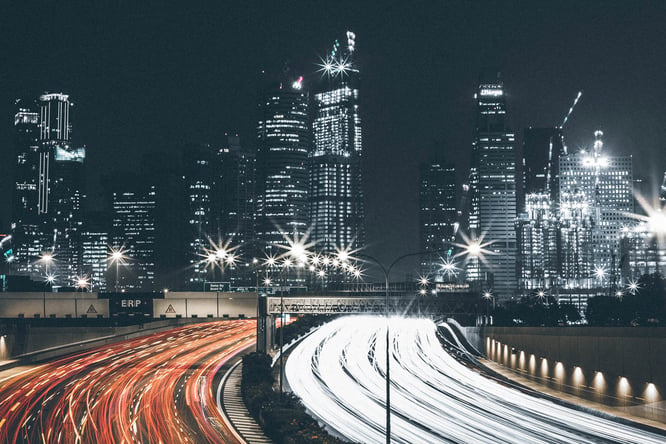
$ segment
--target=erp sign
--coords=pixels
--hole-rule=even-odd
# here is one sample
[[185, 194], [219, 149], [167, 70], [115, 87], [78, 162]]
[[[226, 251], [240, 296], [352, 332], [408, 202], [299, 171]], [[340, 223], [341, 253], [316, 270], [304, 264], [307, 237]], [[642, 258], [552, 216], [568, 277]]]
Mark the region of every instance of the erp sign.
[[120, 297], [110, 299], [110, 307], [111, 315], [130, 316], [152, 317], [153, 313], [153, 299], [154, 298], [138, 294], [124, 294]]

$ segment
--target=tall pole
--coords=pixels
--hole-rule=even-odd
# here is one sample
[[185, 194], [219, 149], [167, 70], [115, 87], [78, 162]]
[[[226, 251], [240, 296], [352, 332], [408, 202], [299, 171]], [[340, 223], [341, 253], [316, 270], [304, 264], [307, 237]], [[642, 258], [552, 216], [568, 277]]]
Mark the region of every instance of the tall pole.
[[282, 289], [280, 293], [280, 374], [279, 383], [280, 397], [282, 397], [283, 391], [283, 378], [284, 372], [283, 365], [283, 348], [284, 316], [284, 302], [283, 304], [284, 289]]
[[390, 398], [390, 355], [389, 316], [389, 275], [392, 264], [388, 270], [384, 270], [385, 278], [385, 305], [386, 327], [386, 443], [390, 444], [391, 430], [390, 421], [391, 421]]
[[117, 258], [115, 262], [116, 273], [115, 292], [116, 293], [118, 293], [119, 279], [119, 261]]

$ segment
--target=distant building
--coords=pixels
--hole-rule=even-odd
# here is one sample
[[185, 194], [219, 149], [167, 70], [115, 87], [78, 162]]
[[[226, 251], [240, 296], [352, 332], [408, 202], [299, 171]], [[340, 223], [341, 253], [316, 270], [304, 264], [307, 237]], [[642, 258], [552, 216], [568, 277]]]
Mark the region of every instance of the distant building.
[[519, 287], [523, 293], [525, 290], [548, 289], [556, 283], [559, 271], [558, 258], [558, 235], [557, 212], [559, 201], [559, 158], [566, 154], [561, 128], [556, 127], [548, 128], [529, 128], [524, 130], [522, 160], [522, 183], [518, 190], [518, 216], [516, 224], [517, 232], [517, 263]]
[[316, 244], [317, 250], [328, 253], [344, 250], [353, 251], [363, 247], [365, 241], [362, 175], [362, 144], [361, 121], [359, 106], [359, 70], [355, 61], [356, 43], [354, 33], [348, 31], [343, 42], [336, 40], [332, 49], [323, 61], [323, 74], [318, 91], [314, 94], [313, 125], [314, 143], [309, 155], [309, 207], [311, 238]]
[[11, 225], [12, 245], [11, 254], [5, 258], [11, 263], [12, 272], [28, 275], [44, 273], [37, 261], [45, 248], [44, 243], [43, 227], [38, 216], [38, 194], [40, 155], [39, 131], [40, 127], [40, 115], [34, 102], [18, 100], [14, 123], [13, 137], [16, 160], [14, 175], [14, 186], [12, 198], [12, 221]]
[[210, 267], [205, 260], [209, 251], [214, 250], [217, 240], [213, 233], [215, 216], [213, 212], [215, 177], [216, 171], [214, 150], [207, 145], [188, 145], [183, 152], [183, 175], [187, 196], [187, 228], [188, 248], [187, 253], [190, 269], [188, 287], [195, 289], [201, 289], [204, 281], [211, 279], [205, 275], [209, 272]]
[[88, 277], [92, 291], [107, 291], [107, 272], [110, 264], [108, 259], [110, 242], [109, 231], [111, 225], [103, 213], [90, 213], [85, 216], [84, 225], [80, 235], [81, 243], [81, 265], [82, 275]]
[[155, 257], [156, 193], [155, 185], [140, 186], [135, 184], [119, 183], [116, 190], [113, 194], [113, 204], [111, 246], [115, 248], [123, 247], [128, 258], [125, 264], [119, 265], [117, 275], [115, 265], [109, 268], [108, 288], [116, 288], [116, 281], [118, 290], [143, 291], [152, 291], [154, 286], [156, 255]]
[[479, 282], [490, 289], [500, 300], [512, 297], [517, 287], [516, 270], [516, 232], [514, 227], [516, 216], [516, 174], [515, 137], [507, 124], [504, 85], [499, 72], [481, 76], [475, 97], [477, 107], [475, 133], [472, 149], [472, 158], [469, 179], [470, 210], [469, 215], [468, 234], [472, 242], [482, 241], [489, 244], [484, 248], [491, 253], [486, 254], [483, 261], [478, 257], [471, 257], [467, 265], [467, 280]]
[[664, 174], [664, 178], [662, 184], [660, 188], [660, 193], [659, 198], [662, 203], [665, 202], [666, 202], [666, 171]]
[[[233, 252], [240, 257], [242, 262], [246, 264], [256, 257], [263, 259], [260, 251], [255, 242], [255, 208], [256, 204], [255, 189], [255, 175], [256, 157], [254, 153], [242, 148], [239, 136], [228, 136], [226, 145], [219, 149], [217, 153], [215, 204], [217, 238], [224, 242], [229, 242], [231, 246], [239, 247]], [[254, 273], [241, 263], [234, 270], [228, 270], [224, 277], [229, 279], [233, 287], [242, 285], [249, 286], [255, 284]]]
[[440, 162], [421, 163], [419, 173], [419, 210], [420, 250], [433, 253], [422, 257], [422, 274], [429, 277], [432, 282], [440, 282], [451, 281], [455, 276], [455, 270], [451, 268], [447, 270], [443, 266], [447, 260], [453, 265], [453, 250], [452, 243], [455, 239], [458, 226], [457, 220], [456, 195], [456, 176], [455, 167], [451, 164]]
[[256, 236], [267, 254], [281, 254], [285, 251], [275, 246], [280, 245], [289, 245], [284, 236], [302, 238], [308, 231], [308, 177], [307, 166], [311, 135], [309, 117], [309, 96], [301, 77], [285, 75], [275, 81], [265, 81], [259, 104], [259, 118], [257, 128], [256, 185], [257, 200], [256, 213]]
[[620, 236], [623, 228], [635, 225], [635, 219], [630, 216], [634, 212], [633, 199], [633, 173], [631, 156], [610, 156], [603, 153], [602, 131], [596, 131], [594, 144], [592, 150], [569, 154], [560, 158], [560, 212], [561, 236], [566, 241], [562, 245], [562, 257], [563, 277], [567, 286], [611, 286], [619, 283], [620, 247]]

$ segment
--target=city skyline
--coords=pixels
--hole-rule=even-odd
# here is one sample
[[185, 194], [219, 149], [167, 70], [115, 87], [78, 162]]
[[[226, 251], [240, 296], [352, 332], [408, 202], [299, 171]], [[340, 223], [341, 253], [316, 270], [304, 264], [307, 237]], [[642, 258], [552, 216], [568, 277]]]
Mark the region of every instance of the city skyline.
[[[378, 12], [362, 6], [315, 11], [308, 5], [295, 5], [295, 14], [276, 6], [222, 10], [211, 7], [187, 10], [191, 24], [174, 27], [179, 10], [138, 10], [122, 11], [109, 8], [34, 8], [17, 6], [2, 18], [11, 61], [2, 68], [5, 86], [0, 93], [0, 108], [7, 124], [0, 127], [3, 155], [11, 155], [11, 123], [14, 99], [35, 97], [46, 91], [68, 93], [73, 103], [74, 145], [87, 144], [88, 177], [107, 166], [131, 170], [132, 154], [159, 149], [175, 155], [176, 145], [189, 142], [223, 145], [223, 132], [239, 133], [244, 144], [252, 144], [256, 117], [257, 77], [261, 69], [277, 69], [288, 57], [293, 70], [304, 69], [306, 76], [318, 75], [315, 62], [332, 37], [351, 29], [358, 36], [362, 77], [361, 117], [364, 123], [364, 171], [368, 249], [387, 261], [402, 253], [418, 250], [418, 202], [417, 163], [439, 153], [456, 164], [459, 176], [465, 176], [472, 144], [475, 81], [482, 66], [493, 65], [502, 71], [511, 115], [511, 128], [518, 136], [525, 127], [559, 125], [579, 89], [584, 95], [565, 128], [565, 139], [570, 151], [593, 144], [593, 130], [602, 129], [608, 151], [618, 155], [634, 154], [635, 174], [652, 180], [656, 190], [666, 169], [664, 152], [658, 148], [665, 132], [658, 119], [666, 103], [658, 86], [664, 62], [656, 55], [663, 39], [657, 24], [665, 14], [663, 5], [645, 2], [644, 8], [631, 8], [629, 4], [603, 9], [600, 4], [575, 5], [571, 3], [555, 9], [461, 5], [405, 10], [395, 6]], [[62, 45], [50, 41], [51, 33], [38, 24], [67, 17], [71, 27], [64, 31]], [[3, 181], [0, 200], [9, 207], [8, 181]], [[405, 210], [396, 212], [384, 204], [389, 198]], [[292, 31], [272, 23], [302, 23]], [[640, 67], [640, 82], [632, 81], [632, 77], [636, 67]], [[5, 228], [9, 221], [4, 213], [1, 222]], [[585, 29], [585, 39], [575, 36]], [[616, 33], [617, 20], [624, 25]], [[404, 239], [399, 245], [390, 239]]]

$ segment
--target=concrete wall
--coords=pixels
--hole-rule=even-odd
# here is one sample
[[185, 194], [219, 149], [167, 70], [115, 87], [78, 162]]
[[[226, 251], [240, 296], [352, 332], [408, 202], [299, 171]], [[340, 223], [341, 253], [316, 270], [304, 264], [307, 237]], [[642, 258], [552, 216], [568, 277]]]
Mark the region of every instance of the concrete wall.
[[15, 318], [22, 316], [27, 318], [40, 317], [55, 317], [59, 318], [70, 317], [80, 317], [84, 315], [91, 317], [109, 317], [109, 301], [105, 299], [97, 299], [97, 294], [77, 292], [69, 293], [55, 293], [27, 292], [25, 293], [0, 293], [0, 317]]
[[528, 378], [559, 390], [609, 405], [637, 409], [631, 406], [649, 406], [639, 415], [663, 421], [666, 413], [660, 405], [666, 392], [666, 328], [602, 327], [570, 327], [560, 328], [530, 327], [466, 327], [464, 332], [469, 341], [490, 359]]
[[249, 318], [257, 316], [257, 298], [256, 293], [190, 292], [168, 292], [163, 299], [153, 299], [153, 313], [156, 318], [165, 317], [170, 318], [181, 317], [185, 318], [194, 316], [199, 317], [223, 317], [236, 318], [242, 316]]

